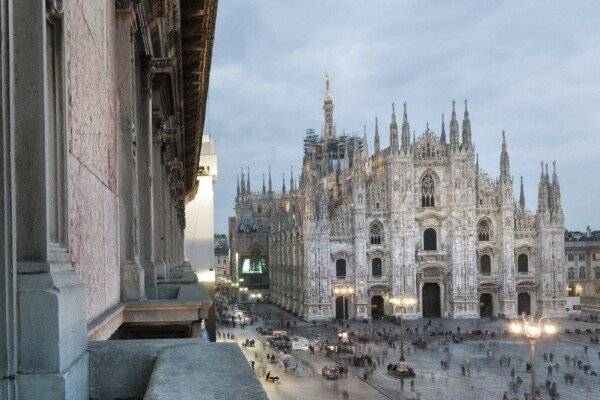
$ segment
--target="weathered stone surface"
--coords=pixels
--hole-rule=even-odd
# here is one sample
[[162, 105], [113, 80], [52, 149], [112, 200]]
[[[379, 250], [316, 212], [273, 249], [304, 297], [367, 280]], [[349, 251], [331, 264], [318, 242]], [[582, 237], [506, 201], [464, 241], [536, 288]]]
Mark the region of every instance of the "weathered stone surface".
[[219, 400], [223, 399], [234, 400], [266, 400], [267, 396], [237, 345], [228, 343], [199, 343], [192, 345], [166, 349], [159, 354], [144, 400], [151, 400], [192, 400]]

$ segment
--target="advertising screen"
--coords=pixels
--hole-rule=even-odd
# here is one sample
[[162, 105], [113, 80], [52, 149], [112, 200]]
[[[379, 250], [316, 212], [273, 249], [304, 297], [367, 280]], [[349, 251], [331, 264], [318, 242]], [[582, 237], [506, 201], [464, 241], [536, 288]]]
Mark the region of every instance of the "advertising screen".
[[266, 271], [266, 263], [265, 259], [257, 259], [253, 260], [248, 258], [244, 258], [242, 262], [241, 269], [241, 274], [261, 274]]

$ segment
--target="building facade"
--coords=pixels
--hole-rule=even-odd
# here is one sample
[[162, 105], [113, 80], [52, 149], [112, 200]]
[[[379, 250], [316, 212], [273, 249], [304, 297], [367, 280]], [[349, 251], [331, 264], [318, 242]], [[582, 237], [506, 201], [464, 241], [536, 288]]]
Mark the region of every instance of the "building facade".
[[[108, 0], [102, 1], [0, 0], [1, 78], [2, 167], [0, 220], [4, 234], [0, 235], [2, 268], [0, 274], [0, 370], [0, 399], [45, 399], [144, 398], [144, 393], [131, 388], [133, 381], [100, 383], [108, 374], [95, 374], [102, 366], [102, 359], [97, 363], [90, 342], [127, 336], [136, 327], [185, 325], [186, 330], [198, 320], [211, 305], [196, 299], [197, 286], [184, 257], [185, 202], [193, 197], [196, 188], [217, 7], [217, 0]], [[187, 297], [184, 307], [177, 298], [184, 291]], [[113, 390], [112, 398], [103, 390]]]
[[576, 231], [565, 231], [565, 250], [567, 285], [567, 296], [577, 296], [581, 298], [582, 309], [589, 312], [600, 313], [600, 231], [593, 231], [588, 227], [586, 231], [582, 232]]
[[185, 252], [185, 257], [195, 272], [206, 271], [213, 267], [214, 261], [214, 186], [217, 181], [218, 169], [216, 150], [214, 140], [210, 135], [204, 135], [202, 139], [202, 148], [199, 161], [195, 192], [190, 195], [191, 200], [185, 205], [186, 217], [185, 240], [184, 248]]
[[407, 318], [435, 317], [470, 318], [500, 315], [510, 317], [524, 312], [552, 316], [564, 315], [565, 304], [564, 245], [564, 220], [556, 165], [551, 173], [543, 162], [539, 181], [537, 211], [526, 210], [522, 178], [519, 197], [515, 199], [506, 140], [503, 132], [498, 177], [492, 177], [479, 168], [466, 101], [460, 130], [453, 101], [448, 136], [443, 116], [439, 135], [429, 127], [418, 136], [411, 134], [406, 106], [399, 126], [393, 104], [389, 132], [389, 147], [382, 148], [379, 124], [375, 119], [373, 152], [369, 152], [366, 137], [337, 135], [333, 116], [334, 104], [328, 76], [323, 105], [324, 119], [321, 136], [308, 129], [305, 139], [302, 171], [297, 181], [292, 173], [287, 191], [284, 183], [281, 193], [274, 194], [269, 181], [268, 189], [254, 192], [242, 182], [238, 192], [233, 230], [248, 243], [260, 243], [261, 252], [267, 253], [272, 300], [310, 320], [338, 318], [366, 318], [400, 314], [400, 309], [390, 304], [389, 299], [402, 295], [413, 295], [418, 304], [402, 313]]
[[226, 279], [230, 279], [231, 275], [229, 261], [229, 248], [227, 235], [221, 234], [214, 234], [214, 259], [213, 268], [215, 275], [215, 280], [217, 283], [222, 282]]

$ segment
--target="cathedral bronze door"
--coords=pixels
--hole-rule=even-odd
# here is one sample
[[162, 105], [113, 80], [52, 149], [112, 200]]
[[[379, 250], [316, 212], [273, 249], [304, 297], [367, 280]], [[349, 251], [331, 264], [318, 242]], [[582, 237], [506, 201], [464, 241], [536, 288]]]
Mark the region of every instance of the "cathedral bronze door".
[[493, 301], [492, 294], [490, 293], [484, 293], [480, 295], [480, 317], [483, 318], [489, 318], [493, 317]]
[[422, 290], [422, 310], [424, 318], [437, 318], [441, 317], [441, 300], [440, 287], [437, 283], [433, 283], [425, 283]]
[[339, 320], [344, 320], [348, 319], [348, 298], [344, 296], [340, 296], [336, 297], [336, 319]]
[[525, 292], [520, 292], [517, 299], [518, 301], [518, 314], [520, 315], [524, 313], [527, 315], [531, 315], [531, 298], [529, 293]]
[[379, 319], [384, 317], [384, 300], [382, 296], [380, 295], [376, 295], [372, 297], [371, 302], [371, 317], [374, 319]]

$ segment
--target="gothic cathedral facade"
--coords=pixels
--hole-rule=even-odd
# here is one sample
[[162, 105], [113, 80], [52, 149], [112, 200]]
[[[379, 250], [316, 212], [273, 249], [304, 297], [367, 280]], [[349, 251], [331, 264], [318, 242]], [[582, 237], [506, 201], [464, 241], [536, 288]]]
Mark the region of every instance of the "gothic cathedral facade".
[[[311, 321], [341, 318], [369, 319], [388, 315], [409, 318], [473, 318], [497, 316], [511, 317], [521, 313], [561, 317], [565, 312], [564, 238], [564, 218], [555, 164], [551, 176], [547, 164], [542, 163], [536, 213], [526, 210], [521, 177], [519, 199], [515, 200], [506, 141], [503, 131], [499, 175], [496, 179], [481, 170], [472, 140], [471, 127], [466, 100], [461, 132], [453, 101], [448, 138], [443, 117], [439, 136], [428, 127], [419, 137], [411, 134], [405, 103], [402, 122], [399, 130], [393, 104], [389, 134], [389, 147], [381, 148], [377, 118], [373, 151], [369, 152], [366, 137], [337, 135], [333, 117], [333, 98], [327, 76], [323, 108], [324, 120], [321, 136], [308, 129], [304, 142], [303, 167], [296, 183], [292, 172], [287, 190], [284, 182], [281, 192], [273, 193], [270, 172], [267, 187], [263, 176], [262, 191], [250, 191], [249, 178], [238, 185], [235, 216], [232, 227], [250, 242], [261, 242], [267, 260], [272, 301]], [[416, 305], [400, 309], [390, 299], [408, 295], [416, 300]]]

